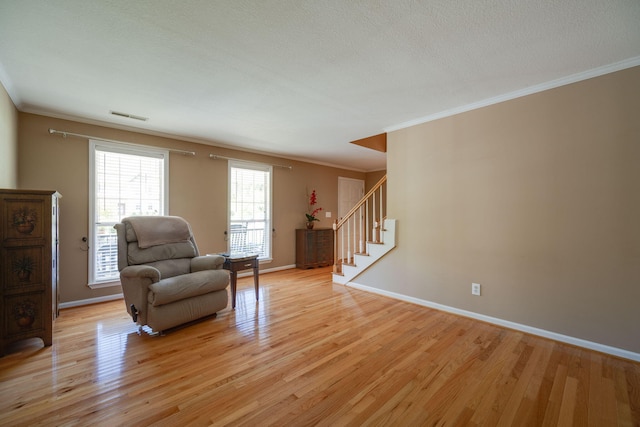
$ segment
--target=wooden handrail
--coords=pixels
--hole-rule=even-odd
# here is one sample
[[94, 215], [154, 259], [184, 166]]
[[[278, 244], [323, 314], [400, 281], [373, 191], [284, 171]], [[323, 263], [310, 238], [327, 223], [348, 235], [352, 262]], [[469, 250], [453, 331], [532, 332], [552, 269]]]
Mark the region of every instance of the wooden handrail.
[[[342, 265], [354, 263], [354, 255], [367, 253], [367, 242], [380, 243], [381, 224], [385, 215], [383, 196], [386, 180], [386, 174], [367, 192], [345, 216], [333, 224], [334, 234], [334, 273], [342, 273]], [[378, 206], [375, 204], [379, 196]]]
[[348, 218], [354, 214], [368, 199], [368, 198], [386, 182], [387, 176], [385, 175], [379, 180], [355, 206], [341, 219], [337, 222], [335, 228], [336, 230], [340, 228]]

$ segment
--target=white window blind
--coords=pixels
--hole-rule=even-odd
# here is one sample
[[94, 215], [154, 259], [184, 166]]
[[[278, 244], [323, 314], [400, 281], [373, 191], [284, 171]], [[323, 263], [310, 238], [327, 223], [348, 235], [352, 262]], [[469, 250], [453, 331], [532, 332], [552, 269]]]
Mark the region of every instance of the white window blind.
[[166, 174], [168, 155], [167, 151], [141, 147], [133, 147], [125, 145], [91, 141], [92, 193], [90, 246], [89, 284], [119, 281], [117, 261], [117, 236], [113, 226], [126, 216], [145, 215], [166, 215]]
[[229, 192], [230, 196], [229, 209], [228, 249], [230, 253], [245, 253], [258, 254], [260, 259], [266, 259], [271, 258], [271, 177], [272, 170], [271, 166], [267, 165], [230, 161], [229, 166]]

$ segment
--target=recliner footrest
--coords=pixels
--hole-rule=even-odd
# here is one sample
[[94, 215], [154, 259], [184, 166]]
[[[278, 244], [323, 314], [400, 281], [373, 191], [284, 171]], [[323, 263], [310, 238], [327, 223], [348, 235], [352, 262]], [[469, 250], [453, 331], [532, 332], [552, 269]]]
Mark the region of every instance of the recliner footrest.
[[164, 279], [149, 286], [148, 302], [155, 307], [188, 298], [224, 289], [229, 285], [228, 272], [225, 270], [206, 270]]

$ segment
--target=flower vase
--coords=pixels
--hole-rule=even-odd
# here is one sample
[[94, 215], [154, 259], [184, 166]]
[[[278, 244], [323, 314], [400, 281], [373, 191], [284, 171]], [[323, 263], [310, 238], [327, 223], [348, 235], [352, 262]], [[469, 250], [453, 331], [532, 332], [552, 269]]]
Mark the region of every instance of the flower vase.
[[310, 221], [306, 222], [306, 228], [310, 230], [314, 228], [314, 221]]
[[28, 271], [22, 270], [17, 273], [17, 276], [20, 282], [29, 282], [30, 280], [31, 271]]
[[31, 327], [35, 320], [36, 319], [32, 316], [25, 316], [17, 319], [16, 322], [20, 328], [27, 328]]
[[17, 231], [22, 234], [31, 234], [35, 228], [35, 224], [33, 223], [21, 223], [23, 224], [18, 224], [16, 227]]

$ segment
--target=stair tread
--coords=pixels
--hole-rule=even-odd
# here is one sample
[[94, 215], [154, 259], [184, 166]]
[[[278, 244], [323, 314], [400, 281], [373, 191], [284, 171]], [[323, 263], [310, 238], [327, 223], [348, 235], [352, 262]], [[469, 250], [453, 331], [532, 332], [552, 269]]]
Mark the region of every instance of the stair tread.
[[[366, 238], [364, 240], [366, 244], [364, 247], [354, 244], [351, 248], [353, 252], [347, 251], [348, 257], [340, 258], [339, 262], [345, 268], [341, 268], [339, 273], [334, 273], [334, 278], [337, 283], [348, 283], [376, 262], [396, 246], [395, 240], [396, 227], [394, 219], [388, 226], [377, 230], [378, 234], [367, 236], [368, 238], [379, 237], [378, 241], [370, 240]], [[361, 253], [354, 248], [356, 248], [363, 250]], [[359, 259], [357, 255], [364, 257]]]

